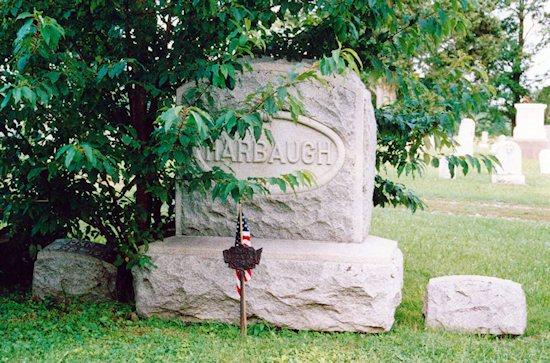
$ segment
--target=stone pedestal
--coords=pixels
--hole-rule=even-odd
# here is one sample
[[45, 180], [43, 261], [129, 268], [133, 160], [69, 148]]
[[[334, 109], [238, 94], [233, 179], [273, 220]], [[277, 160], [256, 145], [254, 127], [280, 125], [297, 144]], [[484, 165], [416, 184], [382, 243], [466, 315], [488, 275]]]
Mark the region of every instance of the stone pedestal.
[[[346, 244], [330, 242], [265, 239], [253, 239], [254, 248], [263, 248], [262, 261], [253, 272], [252, 280], [247, 284], [247, 313], [251, 320], [260, 319], [277, 326], [295, 329], [334, 331], [383, 332], [390, 329], [394, 321], [394, 313], [401, 300], [401, 291], [403, 283], [403, 263], [402, 254], [395, 241], [370, 236], [362, 244]], [[213, 320], [231, 323], [239, 323], [239, 300], [235, 287], [235, 273], [223, 263], [222, 250], [233, 244], [232, 238], [216, 237], [172, 237], [164, 241], [151, 244], [147, 253], [157, 267], [149, 270], [134, 269], [137, 312], [143, 316], [155, 315], [166, 318], [176, 318], [189, 322]]]
[[523, 104], [516, 104], [514, 105], [517, 111], [516, 116], [516, 126], [513, 131], [513, 136], [514, 140], [548, 140], [544, 126], [544, 113], [547, 106], [548, 105], [535, 103], [527, 103]]
[[537, 159], [540, 152], [545, 149], [550, 148], [550, 140], [517, 140], [513, 139], [520, 147], [522, 151], [522, 157], [526, 159]]
[[547, 105], [535, 103], [527, 103], [523, 104], [515, 104], [515, 108], [517, 109], [516, 120], [516, 126], [513, 131], [513, 139], [521, 148], [523, 157], [529, 159], [537, 159], [540, 151], [546, 148], [550, 148], [550, 143], [544, 123], [544, 115]]

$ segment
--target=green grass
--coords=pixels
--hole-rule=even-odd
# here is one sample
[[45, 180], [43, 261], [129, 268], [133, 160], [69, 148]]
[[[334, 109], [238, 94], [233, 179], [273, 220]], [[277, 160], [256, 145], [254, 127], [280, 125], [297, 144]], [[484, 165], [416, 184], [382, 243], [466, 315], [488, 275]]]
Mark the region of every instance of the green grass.
[[[274, 328], [264, 324], [251, 325], [249, 338], [244, 342], [240, 340], [238, 327], [215, 323], [191, 324], [156, 319], [132, 320], [131, 306], [112, 304], [34, 302], [25, 294], [13, 294], [0, 297], [0, 361], [13, 362], [34, 361], [59, 362], [158, 362], [162, 361], [233, 362], [335, 362], [350, 361], [425, 362], [429, 361], [454, 362], [546, 362], [550, 361], [550, 288], [547, 280], [550, 275], [550, 223], [547, 216], [535, 222], [517, 206], [528, 206], [537, 211], [550, 206], [550, 178], [539, 176], [535, 168], [536, 164], [526, 162], [527, 187], [491, 185], [486, 174], [460, 177], [456, 180], [438, 180], [433, 170], [428, 172], [427, 178], [412, 181], [413, 186], [423, 198], [440, 201], [435, 207], [412, 215], [404, 209], [375, 209], [371, 234], [398, 240], [405, 257], [405, 282], [402, 302], [397, 311], [394, 327], [388, 334], [372, 334], [297, 332]], [[479, 274], [511, 279], [522, 284], [527, 296], [528, 308], [528, 328], [525, 336], [500, 338], [425, 330], [421, 311], [425, 286], [430, 278], [449, 274]], [[480, 199], [490, 206], [501, 203], [507, 211], [506, 215], [487, 216], [477, 207]]]
[[[550, 175], [540, 175], [538, 161], [534, 160], [523, 160], [523, 172], [526, 178], [526, 186], [497, 184], [491, 183], [491, 176], [484, 168], [480, 174], [475, 171], [470, 171], [465, 177], [460, 170], [455, 179], [447, 180], [438, 179], [437, 169], [429, 167], [423, 176], [414, 178], [404, 176], [398, 179], [413, 190], [417, 191], [422, 197], [429, 199], [440, 199], [473, 202], [504, 203], [511, 204], [550, 208]], [[395, 171], [390, 170], [386, 173], [393, 179], [397, 178]]]

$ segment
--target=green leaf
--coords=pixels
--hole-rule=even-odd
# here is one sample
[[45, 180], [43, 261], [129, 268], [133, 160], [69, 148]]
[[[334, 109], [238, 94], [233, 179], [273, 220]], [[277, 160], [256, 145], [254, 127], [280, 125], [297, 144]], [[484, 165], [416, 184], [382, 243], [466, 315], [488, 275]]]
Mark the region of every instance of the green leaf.
[[87, 160], [93, 165], [97, 164], [96, 163], [96, 160], [94, 156], [92, 147], [88, 144], [83, 142], [82, 147], [84, 150]]
[[74, 146], [72, 145], [70, 145], [68, 151], [66, 152], [65, 161], [64, 163], [66, 168], [70, 168], [69, 167], [75, 156], [76, 152], [76, 150]]
[[164, 131], [168, 131], [176, 121], [181, 123], [181, 118], [180, 114], [183, 108], [183, 106], [175, 106], [177, 107], [172, 107], [165, 111], [161, 114], [160, 119], [164, 125]]

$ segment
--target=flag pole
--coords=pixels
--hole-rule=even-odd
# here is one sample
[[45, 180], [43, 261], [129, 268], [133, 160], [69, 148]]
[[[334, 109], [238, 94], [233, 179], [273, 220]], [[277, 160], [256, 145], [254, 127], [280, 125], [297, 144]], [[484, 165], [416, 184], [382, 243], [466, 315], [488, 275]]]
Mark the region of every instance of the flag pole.
[[[240, 327], [241, 335], [243, 338], [247, 336], [247, 323], [246, 311], [245, 288], [245, 281], [244, 277], [245, 271], [242, 269], [239, 270], [240, 288]], [[242, 205], [239, 201], [238, 206], [239, 224], [240, 244], [243, 245], [243, 232], [242, 209]]]

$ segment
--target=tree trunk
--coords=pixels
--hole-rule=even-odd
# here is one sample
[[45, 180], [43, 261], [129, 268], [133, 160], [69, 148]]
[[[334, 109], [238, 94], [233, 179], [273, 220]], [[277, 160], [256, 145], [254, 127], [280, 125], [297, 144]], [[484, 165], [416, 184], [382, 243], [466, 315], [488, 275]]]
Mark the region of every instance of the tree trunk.
[[[139, 140], [146, 144], [150, 143], [151, 134], [153, 130], [153, 125], [151, 117], [147, 117], [147, 111], [146, 92], [140, 85], [132, 85], [129, 91], [130, 111], [131, 122], [137, 133]], [[136, 201], [138, 209], [137, 221], [139, 232], [145, 232], [150, 229], [151, 221], [152, 198], [147, 185], [150, 178], [148, 167], [146, 167], [142, 174], [137, 176], [136, 191]]]
[[[525, 9], [525, 0], [519, 0], [518, 3], [517, 15], [518, 19], [518, 37], [517, 39], [518, 43], [517, 55], [513, 62], [512, 67], [512, 74], [513, 86], [517, 86], [517, 89], [514, 90], [514, 103], [520, 103], [523, 95], [524, 95], [523, 88], [520, 83], [523, 72], [522, 61], [524, 57], [523, 51], [524, 47], [524, 31]], [[512, 119], [512, 133], [516, 125], [516, 113], [513, 107], [511, 110], [512, 114], [511, 121]]]

